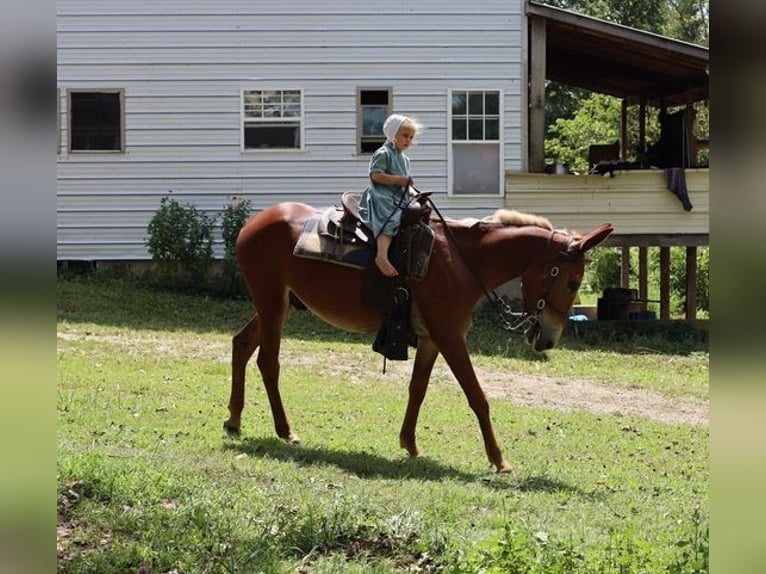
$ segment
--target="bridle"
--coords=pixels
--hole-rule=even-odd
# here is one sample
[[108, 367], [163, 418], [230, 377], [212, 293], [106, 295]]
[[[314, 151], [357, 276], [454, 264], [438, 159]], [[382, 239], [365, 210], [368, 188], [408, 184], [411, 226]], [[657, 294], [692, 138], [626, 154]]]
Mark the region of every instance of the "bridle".
[[571, 234], [562, 231], [552, 230], [542, 254], [542, 267], [547, 265], [546, 259], [551, 245], [556, 234], [563, 234], [567, 236], [565, 248], [557, 251], [548, 270], [544, 287], [532, 313], [526, 310], [521, 312], [513, 311], [507, 300], [497, 294], [496, 290], [490, 290], [484, 285], [468, 259], [465, 255], [442, 215], [431, 199], [427, 197], [426, 199], [444, 226], [445, 234], [455, 247], [463, 262], [493, 307], [500, 320], [502, 328], [512, 333], [521, 334], [527, 333], [529, 329], [537, 328], [540, 324], [539, 317], [540, 313], [548, 307], [548, 294], [560, 271], [560, 262], [571, 257], [568, 250], [574, 240]]

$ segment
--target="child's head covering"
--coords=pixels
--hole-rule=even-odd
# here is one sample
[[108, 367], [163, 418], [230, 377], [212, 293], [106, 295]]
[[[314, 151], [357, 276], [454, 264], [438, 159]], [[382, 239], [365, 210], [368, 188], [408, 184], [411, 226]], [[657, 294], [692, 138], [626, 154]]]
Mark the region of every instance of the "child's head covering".
[[391, 114], [385, 121], [383, 125], [383, 132], [388, 142], [393, 142], [399, 129], [404, 122], [408, 121], [408, 117], [398, 114]]

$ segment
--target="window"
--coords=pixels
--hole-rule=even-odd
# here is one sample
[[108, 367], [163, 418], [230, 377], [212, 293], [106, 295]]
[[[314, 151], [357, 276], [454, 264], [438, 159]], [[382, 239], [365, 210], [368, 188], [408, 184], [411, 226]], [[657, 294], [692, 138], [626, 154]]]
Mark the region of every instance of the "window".
[[502, 164], [501, 151], [502, 147], [501, 134], [502, 117], [501, 92], [496, 90], [468, 90], [466, 91], [452, 91], [450, 97], [450, 132], [451, 194], [456, 195], [497, 195], [501, 194]]
[[386, 139], [382, 129], [385, 119], [391, 114], [391, 88], [385, 88], [373, 89], [359, 88], [357, 95], [358, 120], [357, 124], [358, 142], [358, 154], [370, 154], [384, 144]]
[[302, 92], [298, 90], [245, 90], [242, 97], [243, 107], [243, 136], [242, 145], [244, 150], [281, 150], [302, 149]]
[[123, 103], [124, 95], [122, 90], [108, 90], [104, 91], [69, 91], [69, 124], [68, 128], [69, 138], [69, 150], [73, 152], [88, 151], [123, 151]]

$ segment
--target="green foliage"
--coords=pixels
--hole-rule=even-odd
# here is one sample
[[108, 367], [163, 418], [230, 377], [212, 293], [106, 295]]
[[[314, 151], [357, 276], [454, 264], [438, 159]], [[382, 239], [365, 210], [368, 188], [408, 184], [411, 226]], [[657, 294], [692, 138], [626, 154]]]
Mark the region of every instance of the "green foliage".
[[[684, 248], [671, 248], [670, 269], [671, 308], [680, 313], [685, 307], [686, 275], [686, 253]], [[697, 251], [697, 276], [696, 280], [697, 298], [697, 310], [709, 312], [709, 247], [700, 247]], [[657, 248], [653, 261], [652, 269], [657, 277], [659, 276], [659, 252]]]
[[[587, 171], [587, 150], [589, 145], [611, 143], [620, 137], [621, 104], [618, 99], [550, 81], [546, 88], [546, 120], [547, 132], [545, 144], [546, 161], [568, 164], [575, 172]], [[664, 34], [684, 41], [705, 45], [709, 44], [709, 0], [546, 0], [547, 4], [647, 31]], [[627, 141], [638, 142], [638, 106], [630, 106], [628, 110]], [[656, 141], [659, 134], [656, 117], [657, 110], [647, 109], [646, 142]], [[707, 139], [707, 106], [698, 104], [699, 137]], [[630, 160], [636, 159], [644, 150], [640, 150], [632, 143], [625, 156]], [[697, 159], [699, 165], [708, 165], [708, 153], [705, 149]]]
[[148, 235], [146, 246], [153, 259], [159, 266], [161, 274], [171, 282], [175, 281], [196, 283], [205, 280], [213, 260], [212, 246], [214, 220], [193, 205], [182, 205], [173, 198], [166, 196], [161, 201], [159, 209], [151, 219], [147, 229]]
[[223, 266], [219, 284], [221, 294], [236, 296], [247, 296], [247, 291], [240, 273], [235, 251], [236, 241], [240, 230], [252, 213], [252, 201], [235, 197], [233, 203], [225, 207], [221, 213], [221, 224], [224, 247]]
[[545, 153], [547, 161], [556, 161], [569, 165], [571, 169], [581, 172], [586, 172], [589, 166], [587, 161], [588, 147], [594, 143], [610, 143], [619, 139], [620, 129], [621, 106], [620, 101], [616, 98], [600, 94], [591, 94], [588, 98], [580, 102], [580, 107], [571, 119], [559, 118], [548, 129], [547, 137], [545, 141]]
[[158, 210], [149, 223], [146, 246], [158, 266], [158, 272], [148, 274], [156, 286], [217, 295], [242, 297], [248, 294], [240, 274], [235, 253], [236, 240], [242, 226], [251, 214], [252, 206], [250, 200], [233, 197], [233, 202], [222, 209], [220, 219], [224, 251], [220, 273], [211, 274], [211, 267], [214, 261], [213, 248], [213, 236], [217, 218], [208, 215], [192, 205], [183, 205], [169, 196], [162, 199]]
[[[590, 251], [585, 276], [585, 290], [599, 295], [606, 287], [617, 287], [621, 285], [621, 248], [600, 247]], [[682, 247], [670, 247], [670, 295], [671, 311], [678, 314], [683, 313], [685, 306], [686, 284], [686, 250]], [[697, 310], [709, 313], [709, 247], [698, 247], [697, 252], [697, 278], [696, 282], [697, 298]], [[660, 269], [660, 248], [649, 248], [647, 267], [650, 299], [657, 299], [659, 295]], [[631, 249], [631, 259], [630, 263], [632, 287], [637, 287], [638, 249]]]
[[[652, 32], [659, 33], [664, 30], [669, 16], [669, 3], [678, 3], [683, 0], [546, 0], [545, 3], [554, 6], [567, 9], [601, 19]], [[688, 0], [692, 2], [696, 0]]]
[[685, 41], [707, 46], [709, 45], [709, 0], [666, 0], [668, 15], [662, 31], [665, 35]]
[[621, 279], [621, 249], [612, 247], [598, 247], [589, 252], [587, 265], [585, 275], [586, 288], [591, 292], [601, 294], [605, 288], [619, 286]]

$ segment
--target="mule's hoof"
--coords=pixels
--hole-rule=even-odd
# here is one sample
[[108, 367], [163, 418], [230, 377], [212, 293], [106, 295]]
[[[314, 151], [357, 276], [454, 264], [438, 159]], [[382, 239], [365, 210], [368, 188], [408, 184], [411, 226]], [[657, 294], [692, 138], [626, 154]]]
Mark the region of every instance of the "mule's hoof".
[[513, 467], [505, 461], [501, 461], [503, 462], [497, 466], [497, 473], [510, 473], [514, 471]]
[[425, 455], [415, 446], [411, 447], [401, 443], [401, 447], [406, 450], [409, 457], [412, 458], [421, 458]]
[[301, 444], [301, 440], [298, 435], [294, 434], [295, 433], [291, 433], [286, 437], [282, 437], [288, 444], [295, 445], [299, 445]]
[[228, 421], [224, 421], [223, 426], [224, 430], [230, 435], [239, 435], [240, 433], [240, 428], [238, 425], [236, 426], [232, 424], [227, 420]]

